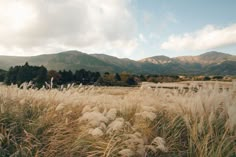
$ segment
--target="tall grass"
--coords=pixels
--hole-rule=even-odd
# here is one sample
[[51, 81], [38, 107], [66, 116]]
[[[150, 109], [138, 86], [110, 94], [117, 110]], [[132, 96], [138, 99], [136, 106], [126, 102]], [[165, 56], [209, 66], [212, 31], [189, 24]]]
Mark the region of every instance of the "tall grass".
[[59, 90], [55, 89], [33, 89], [24, 85], [21, 89], [14, 86], [0, 86], [0, 156], [45, 156], [50, 157], [59, 156], [78, 156], [82, 157], [93, 156], [111, 157], [122, 156], [149, 156], [153, 157], [158, 156], [189, 156], [204, 157], [208, 156], [223, 157], [231, 157], [236, 156], [236, 88], [232, 85], [229, 89], [221, 88], [217, 85], [208, 85], [206, 84], [202, 87], [191, 85], [189, 90], [183, 89], [174, 89], [150, 88], [146, 87], [136, 88], [100, 87], [84, 86], [76, 88], [72, 87], [64, 88]]

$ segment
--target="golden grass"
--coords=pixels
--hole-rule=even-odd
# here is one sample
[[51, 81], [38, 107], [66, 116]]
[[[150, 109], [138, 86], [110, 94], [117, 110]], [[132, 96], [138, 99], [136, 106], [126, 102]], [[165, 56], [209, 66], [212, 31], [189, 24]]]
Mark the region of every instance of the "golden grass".
[[216, 84], [206, 84], [199, 88], [191, 85], [189, 90], [179, 88], [175, 89], [149, 88], [148, 86], [136, 88], [100, 87], [86, 86], [65, 88], [61, 90], [53, 89], [41, 89], [39, 90], [28, 88], [26, 84], [22, 90], [14, 86], [0, 86], [0, 156], [45, 156], [49, 157], [60, 156], [78, 156], [82, 157], [93, 156], [111, 157], [122, 156], [174, 156], [189, 156], [204, 157], [208, 156], [225, 157], [231, 157], [236, 156], [236, 97], [235, 93], [236, 89], [232, 84], [225, 89]]

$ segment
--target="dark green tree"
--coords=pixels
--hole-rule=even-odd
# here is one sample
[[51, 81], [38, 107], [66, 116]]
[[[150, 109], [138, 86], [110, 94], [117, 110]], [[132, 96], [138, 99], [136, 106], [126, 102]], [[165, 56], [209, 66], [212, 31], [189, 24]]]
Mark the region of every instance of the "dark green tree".
[[38, 69], [37, 74], [37, 75], [34, 81], [36, 82], [36, 86], [38, 87], [42, 87], [40, 86], [44, 85], [45, 81], [47, 81], [47, 73], [48, 73], [47, 69], [43, 66], [42, 66]]
[[12, 84], [10, 83], [16, 84], [17, 80], [17, 75], [20, 68], [20, 66], [15, 66], [17, 67], [10, 67], [9, 71], [7, 72], [6, 77], [4, 82], [8, 85]]
[[72, 72], [70, 69], [69, 71], [63, 70], [64, 71], [59, 71], [59, 73], [61, 76], [59, 83], [61, 84], [65, 84], [70, 83], [74, 80], [74, 77]]
[[20, 67], [18, 72], [17, 75], [17, 84], [19, 85], [23, 83], [24, 82], [28, 82], [32, 81], [34, 77], [33, 74], [33, 67], [30, 67], [28, 63], [26, 61], [25, 65]]
[[138, 83], [133, 79], [135, 78], [131, 76], [129, 77], [128, 78], [126, 81], [127, 84], [130, 85], [136, 85]]
[[121, 81], [121, 78], [119, 74], [117, 72], [114, 77], [114, 80], [117, 81]]
[[0, 69], [0, 82], [3, 82], [5, 80], [6, 74], [7, 72], [3, 70]]
[[9, 85], [11, 83], [20, 85], [21, 84], [24, 82], [28, 82], [33, 81], [33, 83], [39, 87], [40, 86], [42, 86], [47, 78], [47, 70], [45, 67], [41, 66], [42, 67], [34, 66], [30, 66], [26, 61], [25, 65], [21, 66], [17, 66], [13, 67], [10, 68], [6, 75], [5, 82], [5, 83]]

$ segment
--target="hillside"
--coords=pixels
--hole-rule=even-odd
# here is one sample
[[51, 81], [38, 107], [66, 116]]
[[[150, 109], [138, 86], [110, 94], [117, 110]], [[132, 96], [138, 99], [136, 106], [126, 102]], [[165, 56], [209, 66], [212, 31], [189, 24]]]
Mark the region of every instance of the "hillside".
[[199, 64], [204, 65], [217, 64], [221, 63], [225, 61], [236, 61], [236, 56], [231, 55], [229, 54], [213, 51], [209, 52], [207, 52], [203, 54], [196, 56], [181, 56], [173, 58], [170, 58], [166, 56], [155, 56], [147, 58], [140, 60], [140, 62], [147, 62], [155, 64], [164, 64], [172, 62], [177, 62], [183, 64]]
[[0, 69], [8, 70], [11, 66], [20, 65], [25, 63], [25, 61], [26, 61], [30, 58], [28, 57], [23, 57], [7, 56], [0, 56]]
[[174, 61], [173, 60], [173, 59], [170, 58], [166, 56], [155, 56], [153, 57], [145, 58], [139, 61], [140, 62], [146, 62], [156, 64], [166, 64]]
[[93, 56], [100, 60], [101, 60], [109, 64], [113, 67], [114, 67], [117, 72], [128, 71], [128, 72], [137, 71], [135, 70], [140, 69], [141, 71], [142, 65], [140, 63], [133, 60], [128, 59], [124, 58], [119, 58], [103, 54], [93, 54], [90, 56]]
[[74, 71], [82, 68], [88, 70], [92, 71], [107, 72], [120, 72], [124, 71], [139, 74], [164, 74], [168, 75], [193, 74], [200, 75], [198, 74], [211, 75], [236, 75], [236, 56], [224, 53], [216, 52], [209, 52], [202, 54], [198, 56], [184, 56], [172, 58], [165, 56], [155, 56], [136, 61], [124, 58], [119, 58], [103, 54], [88, 54], [77, 51], [68, 51], [60, 53], [27, 57], [4, 56], [0, 56], [0, 69], [8, 70], [12, 66], [21, 65], [27, 62], [32, 65], [43, 65], [50, 70], [50, 69], [57, 70], [61, 70], [65, 69]]
[[228, 54], [217, 52], [211, 51], [213, 52], [208, 52], [200, 55], [198, 56], [183, 56], [174, 58], [179, 62], [182, 63], [198, 63], [204, 65], [217, 64], [221, 63], [225, 61], [236, 61], [236, 56], [235, 56]]
[[77, 51], [65, 51], [67, 52], [63, 52], [55, 54], [43, 55], [28, 57], [18, 57], [4, 56], [0, 56], [0, 61], [1, 61], [0, 65], [0, 69], [4, 69], [6, 70], [10, 68], [10, 66], [21, 65], [27, 62], [32, 65], [43, 65], [49, 69], [58, 70], [64, 70], [64, 69], [73, 71], [84, 68], [85, 69], [93, 71], [114, 71], [113, 67], [112, 67], [107, 63], [92, 56], [88, 55], [88, 54]]

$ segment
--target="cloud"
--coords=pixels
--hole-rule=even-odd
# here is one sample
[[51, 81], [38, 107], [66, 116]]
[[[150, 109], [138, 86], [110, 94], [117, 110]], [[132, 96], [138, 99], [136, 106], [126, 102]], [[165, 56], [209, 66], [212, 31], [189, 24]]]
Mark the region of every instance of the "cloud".
[[140, 41], [144, 43], [145, 43], [149, 42], [147, 40], [141, 32], [139, 35], [139, 37]]
[[161, 49], [172, 50], [180, 51], [183, 50], [194, 50], [192, 51], [199, 50], [207, 50], [216, 48], [221, 47], [223, 47], [231, 45], [236, 44], [236, 24], [235, 24], [222, 28], [216, 27], [212, 25], [208, 25], [206, 26], [202, 29], [192, 33], [186, 33], [182, 35], [171, 35], [167, 41], [161, 44]]
[[[39, 0], [35, 1], [29, 0], [14, 1], [4, 0], [0, 0], [0, 49], [8, 54], [29, 55], [54, 52], [71, 49], [76, 49], [95, 53], [96, 52], [113, 51], [117, 51], [123, 55], [129, 54], [137, 47], [136, 32], [136, 22], [129, 8], [131, 2], [124, 0], [73, 0], [68, 1], [66, 0]], [[0, 51], [0, 55], [4, 53]]]

